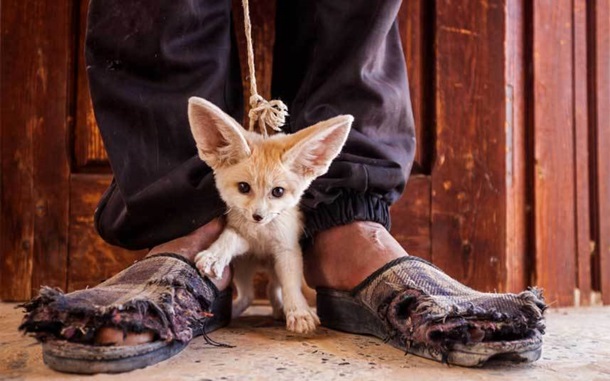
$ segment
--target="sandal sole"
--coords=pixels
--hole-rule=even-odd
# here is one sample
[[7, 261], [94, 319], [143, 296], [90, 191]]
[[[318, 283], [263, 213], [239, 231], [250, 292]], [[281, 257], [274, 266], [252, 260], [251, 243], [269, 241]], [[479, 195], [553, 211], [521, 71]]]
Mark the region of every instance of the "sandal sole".
[[[388, 336], [386, 324], [368, 308], [346, 292], [325, 289], [317, 292], [317, 311], [322, 326], [344, 332], [374, 336], [383, 340]], [[542, 350], [542, 336], [536, 331], [531, 338], [511, 341], [485, 342], [464, 345], [456, 344], [444, 360], [449, 364], [467, 367], [479, 367], [491, 360], [519, 362], [533, 362], [540, 358]], [[387, 343], [399, 349], [418, 356], [442, 362], [443, 358], [441, 353], [432, 352], [422, 347], [414, 347], [407, 349], [404, 343], [397, 340], [391, 340]]]
[[[172, 357], [182, 351], [187, 346], [188, 342], [169, 341], [171, 342], [158, 341], [132, 346], [96, 346], [73, 343], [65, 341], [50, 341], [42, 344], [44, 364], [55, 370], [66, 373], [88, 374], [105, 373], [120, 373], [142, 368], [152, 365]], [[212, 304], [211, 309], [213, 316], [206, 325], [206, 334], [230, 324], [231, 314], [232, 293], [230, 288], [219, 294]], [[202, 334], [203, 330], [194, 331], [194, 337]]]

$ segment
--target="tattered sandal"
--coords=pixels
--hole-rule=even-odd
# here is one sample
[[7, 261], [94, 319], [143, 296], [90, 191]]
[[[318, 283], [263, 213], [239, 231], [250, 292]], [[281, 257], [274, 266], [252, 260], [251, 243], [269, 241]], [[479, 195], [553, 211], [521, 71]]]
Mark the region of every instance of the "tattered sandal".
[[346, 332], [376, 336], [409, 353], [446, 363], [470, 367], [481, 366], [491, 359], [500, 359], [518, 362], [531, 362], [540, 358], [544, 331], [543, 313], [546, 307], [539, 290], [533, 289], [516, 294], [481, 293], [464, 286], [424, 260], [410, 256], [397, 259], [383, 266], [350, 292], [321, 288], [317, 290], [317, 311], [323, 326]]
[[[93, 288], [65, 294], [55, 289], [43, 288], [38, 296], [23, 306], [27, 312], [20, 329], [35, 336], [43, 344], [43, 359], [48, 366], [60, 372], [91, 374], [96, 373], [117, 373], [145, 367], [167, 359], [184, 349], [193, 337], [206, 334], [229, 323], [231, 314], [231, 289], [220, 292], [210, 280], [201, 276], [196, 268], [184, 258], [174, 254], [161, 254], [143, 259], [108, 280]], [[154, 332], [156, 341], [130, 346], [100, 346], [94, 344], [96, 331], [103, 327], [114, 327], [126, 333]]]

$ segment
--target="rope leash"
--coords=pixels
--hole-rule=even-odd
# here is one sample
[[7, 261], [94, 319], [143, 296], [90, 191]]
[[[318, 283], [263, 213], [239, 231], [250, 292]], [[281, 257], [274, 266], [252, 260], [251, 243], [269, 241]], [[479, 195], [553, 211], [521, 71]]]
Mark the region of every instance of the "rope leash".
[[249, 103], [251, 108], [248, 114], [249, 120], [249, 131], [254, 131], [257, 123], [261, 134], [266, 138], [268, 136], [267, 127], [275, 131], [281, 131], [281, 127], [285, 124], [288, 108], [281, 100], [274, 100], [268, 101], [258, 94], [256, 80], [255, 71], [254, 54], [251, 33], [251, 24], [249, 12], [249, 0], [242, 0], [242, 4], [244, 12], [244, 25], [247, 48], [247, 52], [250, 86], [250, 94]]

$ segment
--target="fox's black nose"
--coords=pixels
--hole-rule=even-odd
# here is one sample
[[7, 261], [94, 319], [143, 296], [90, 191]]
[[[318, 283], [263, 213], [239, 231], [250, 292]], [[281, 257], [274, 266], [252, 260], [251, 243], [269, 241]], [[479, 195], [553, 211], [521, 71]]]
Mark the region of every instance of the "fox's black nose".
[[253, 214], [252, 216], [253, 218], [256, 222], [260, 222], [263, 218], [261, 215], [257, 214]]

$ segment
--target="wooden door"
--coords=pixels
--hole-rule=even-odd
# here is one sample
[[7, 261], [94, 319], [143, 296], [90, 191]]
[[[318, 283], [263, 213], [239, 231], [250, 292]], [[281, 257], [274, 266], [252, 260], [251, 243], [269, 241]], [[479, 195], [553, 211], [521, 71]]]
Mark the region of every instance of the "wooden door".
[[[610, 13], [606, 0], [486, 1], [404, 0], [398, 16], [409, 77], [418, 140], [416, 162], [403, 197], [392, 209], [392, 233], [408, 252], [431, 261], [462, 282], [484, 291], [517, 291], [535, 283], [545, 287], [549, 302], [564, 305], [589, 302], [601, 291], [606, 303], [610, 303], [610, 150], [604, 149], [610, 142], [608, 24]], [[92, 286], [124, 268], [144, 254], [107, 246], [93, 230], [93, 210], [112, 177], [92, 111], [82, 55], [87, 0], [3, 0], [1, 4], [2, 108], [0, 136], [1, 180], [0, 207], [0, 299], [27, 300], [43, 284], [71, 290]], [[262, 96], [269, 97], [275, 2], [263, 0], [251, 3], [259, 88]], [[240, 1], [232, 1], [239, 42], [243, 45]]]

